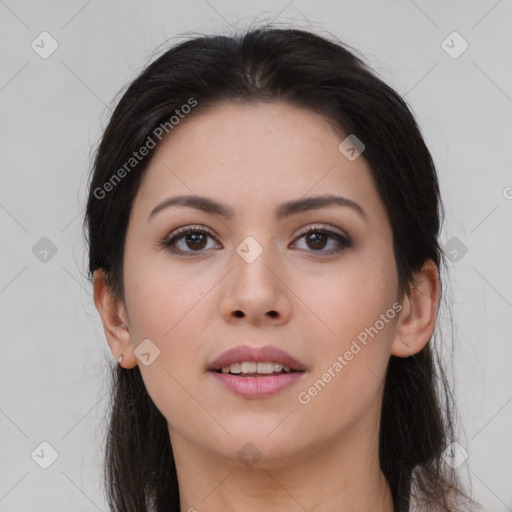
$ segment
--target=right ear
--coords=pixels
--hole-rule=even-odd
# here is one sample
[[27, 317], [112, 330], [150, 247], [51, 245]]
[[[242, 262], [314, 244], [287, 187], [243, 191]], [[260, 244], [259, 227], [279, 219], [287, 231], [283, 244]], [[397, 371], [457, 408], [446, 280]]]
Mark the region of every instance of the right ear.
[[137, 365], [137, 359], [133, 352], [133, 346], [128, 316], [124, 304], [113, 295], [107, 283], [105, 270], [101, 269], [97, 269], [94, 273], [93, 281], [94, 297], [94, 303], [100, 315], [108, 343], [115, 359], [118, 360], [121, 354], [123, 357], [121, 365], [125, 368], [132, 368]]

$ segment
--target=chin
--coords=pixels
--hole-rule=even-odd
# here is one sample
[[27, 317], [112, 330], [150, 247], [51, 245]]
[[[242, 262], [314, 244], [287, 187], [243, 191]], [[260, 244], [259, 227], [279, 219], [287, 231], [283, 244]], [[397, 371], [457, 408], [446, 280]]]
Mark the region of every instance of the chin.
[[285, 466], [291, 463], [296, 456], [300, 445], [300, 440], [283, 430], [279, 434], [275, 431], [269, 435], [270, 430], [253, 429], [247, 428], [237, 432], [229, 431], [233, 434], [233, 438], [229, 438], [229, 442], [215, 445], [211, 447], [228, 459], [233, 460], [234, 456], [236, 462], [248, 467], [252, 467], [257, 464], [257, 468], [266, 469]]

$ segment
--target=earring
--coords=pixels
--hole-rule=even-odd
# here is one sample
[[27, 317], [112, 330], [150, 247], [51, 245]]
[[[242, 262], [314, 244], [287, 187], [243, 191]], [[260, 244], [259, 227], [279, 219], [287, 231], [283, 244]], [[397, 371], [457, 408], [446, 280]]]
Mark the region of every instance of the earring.
[[121, 354], [118, 360], [118, 362], [120, 365], [123, 359], [123, 355]]

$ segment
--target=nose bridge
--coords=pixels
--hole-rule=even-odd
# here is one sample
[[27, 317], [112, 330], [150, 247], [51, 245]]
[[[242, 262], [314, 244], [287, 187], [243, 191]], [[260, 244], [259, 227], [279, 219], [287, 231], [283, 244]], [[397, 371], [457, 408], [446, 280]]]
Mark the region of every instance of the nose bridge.
[[253, 294], [259, 295], [263, 293], [267, 294], [274, 294], [274, 289], [277, 285], [275, 275], [270, 269], [277, 264], [273, 257], [268, 236], [263, 241], [263, 236], [259, 236], [261, 243], [254, 236], [249, 235], [240, 242], [236, 248], [234, 258], [235, 274], [234, 278], [235, 284], [239, 284], [252, 290]]
[[261, 236], [260, 241], [263, 237], [262, 244], [252, 235], [245, 237], [236, 247], [232, 259], [232, 270], [228, 286], [225, 290], [222, 305], [223, 313], [230, 318], [234, 316], [246, 316], [253, 320], [262, 319], [267, 313], [273, 317], [278, 316], [282, 318], [289, 314], [289, 305], [285, 287], [282, 282], [279, 273], [280, 265], [273, 253], [273, 249], [268, 241], [270, 237]]

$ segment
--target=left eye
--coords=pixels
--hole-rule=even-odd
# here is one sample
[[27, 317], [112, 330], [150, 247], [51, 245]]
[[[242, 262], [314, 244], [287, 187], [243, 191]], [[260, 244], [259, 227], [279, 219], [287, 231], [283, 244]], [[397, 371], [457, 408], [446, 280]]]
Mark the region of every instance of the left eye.
[[[199, 253], [208, 248], [207, 243], [208, 238], [213, 239], [213, 235], [207, 230], [195, 227], [179, 230], [172, 236], [168, 239], [164, 240], [161, 245], [165, 247], [173, 253], [180, 255], [191, 255], [194, 253]], [[306, 240], [306, 243], [313, 252], [328, 254], [338, 253], [350, 247], [352, 243], [350, 239], [338, 233], [323, 228], [313, 227], [296, 238], [296, 240]], [[330, 240], [334, 242], [334, 248], [324, 250]]]
[[[313, 227], [298, 237], [297, 240], [305, 239], [309, 247], [313, 249], [313, 252], [320, 252], [326, 254], [331, 254], [339, 252], [351, 247], [352, 243], [350, 239], [342, 235], [324, 228]], [[335, 247], [328, 250], [323, 250], [328, 243], [329, 239], [334, 240], [334, 245]]]

